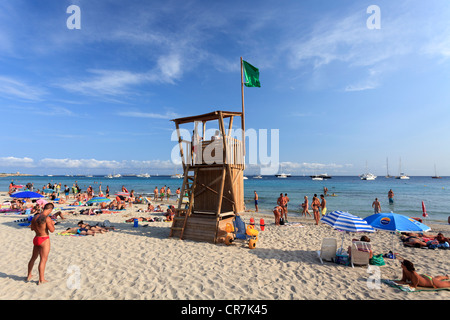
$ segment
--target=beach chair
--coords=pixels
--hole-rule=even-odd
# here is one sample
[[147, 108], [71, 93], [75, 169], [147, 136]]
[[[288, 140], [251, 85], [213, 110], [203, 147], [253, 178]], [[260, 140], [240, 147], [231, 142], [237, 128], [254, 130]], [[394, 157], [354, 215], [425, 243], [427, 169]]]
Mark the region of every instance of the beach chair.
[[324, 238], [322, 242], [321, 249], [322, 250], [317, 251], [317, 254], [322, 264], [323, 264], [323, 260], [330, 261], [334, 261], [336, 256], [337, 246], [337, 240], [334, 238]]
[[352, 243], [351, 250], [351, 264], [353, 268], [355, 264], [358, 265], [369, 265], [370, 255], [370, 251], [372, 250], [371, 245], [370, 243], [362, 241], [356, 241]]

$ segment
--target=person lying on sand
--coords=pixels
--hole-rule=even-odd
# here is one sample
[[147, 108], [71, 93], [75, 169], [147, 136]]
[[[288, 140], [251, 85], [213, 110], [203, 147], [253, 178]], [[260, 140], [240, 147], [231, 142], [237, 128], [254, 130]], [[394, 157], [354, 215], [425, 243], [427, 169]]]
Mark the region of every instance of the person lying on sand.
[[450, 247], [450, 240], [443, 235], [441, 232], [436, 235], [427, 235], [420, 233], [402, 233], [402, 235], [400, 238], [403, 242], [405, 246], [421, 248], [424, 247], [430, 247], [434, 246], [447, 248]]
[[140, 218], [136, 217], [132, 217], [134, 218], [130, 218], [124, 221], [129, 222], [134, 222], [135, 218], [136, 219], [139, 221], [153, 221], [152, 218], [138, 217]]
[[54, 214], [50, 215], [50, 217], [52, 220], [56, 220], [58, 216], [62, 219], [65, 219], [63, 213], [60, 211], [59, 211]]
[[433, 277], [426, 274], [418, 274], [415, 270], [414, 264], [408, 260], [402, 259], [404, 260], [400, 261], [402, 270], [402, 278], [400, 281], [396, 281], [396, 283], [401, 284], [409, 284], [409, 286], [413, 288], [417, 288], [418, 286], [422, 287], [435, 288], [450, 288], [450, 281], [444, 281], [449, 279], [448, 275], [443, 276], [439, 276]]

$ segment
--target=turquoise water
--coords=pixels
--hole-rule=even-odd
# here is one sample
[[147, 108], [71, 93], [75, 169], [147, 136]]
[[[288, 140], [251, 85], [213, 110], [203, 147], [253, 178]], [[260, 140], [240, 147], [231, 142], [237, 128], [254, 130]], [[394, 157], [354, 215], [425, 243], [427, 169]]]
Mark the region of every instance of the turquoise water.
[[[338, 210], [346, 211], [364, 218], [374, 213], [371, 204], [377, 196], [381, 204], [382, 212], [393, 212], [414, 217], [422, 217], [422, 200], [425, 204], [430, 220], [447, 223], [447, 219], [450, 215], [450, 177], [444, 177], [440, 179], [433, 179], [429, 177], [412, 177], [408, 180], [380, 177], [373, 181], [364, 181], [355, 176], [336, 176], [331, 179], [320, 181], [313, 181], [308, 177], [292, 177], [283, 179], [265, 176], [261, 179], [254, 179], [250, 176], [244, 182], [246, 207], [253, 211], [253, 191], [257, 191], [259, 198], [259, 209], [270, 213], [280, 193], [287, 193], [290, 199], [289, 206], [289, 214], [300, 214], [299, 205], [303, 202], [303, 198], [306, 194], [311, 201], [313, 194], [322, 195], [324, 185], [329, 189], [328, 194], [336, 193], [337, 197], [327, 196], [327, 211]], [[169, 186], [173, 194], [178, 187], [182, 187], [183, 179], [175, 179], [168, 176], [153, 176], [149, 178], [125, 177], [110, 179], [103, 176], [86, 177], [76, 176], [71, 177], [63, 176], [30, 176], [28, 177], [6, 177], [0, 178], [0, 191], [7, 191], [9, 183], [13, 180], [17, 184], [34, 183], [35, 188], [41, 189], [47, 183], [60, 183], [72, 186], [75, 180], [84, 191], [90, 184], [97, 194], [100, 183], [103, 191], [109, 186], [112, 193], [120, 191], [123, 184], [129, 190], [135, 190], [135, 194], [152, 194], [155, 187]], [[390, 188], [394, 191], [394, 205], [389, 205], [387, 195]]]

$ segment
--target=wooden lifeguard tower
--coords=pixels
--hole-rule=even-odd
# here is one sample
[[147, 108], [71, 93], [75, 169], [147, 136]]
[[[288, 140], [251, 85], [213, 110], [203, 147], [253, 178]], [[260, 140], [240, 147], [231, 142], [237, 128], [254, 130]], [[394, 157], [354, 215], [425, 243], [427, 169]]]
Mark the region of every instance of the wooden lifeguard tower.
[[[245, 147], [242, 141], [231, 136], [233, 122], [236, 117], [240, 117], [243, 125], [243, 112], [214, 111], [203, 115], [174, 119], [177, 132], [184, 177], [182, 188], [171, 229], [170, 237], [176, 237], [180, 239], [218, 243], [224, 241], [226, 234], [225, 228], [227, 223], [233, 223], [236, 214], [244, 211], [244, 195], [243, 176], [245, 167], [244, 154]], [[184, 140], [180, 132], [180, 125], [185, 125], [190, 123], [194, 124], [194, 130], [190, 129], [191, 141]], [[218, 122], [218, 129], [213, 137], [205, 137], [206, 129], [206, 124], [212, 122]], [[226, 119], [228, 123], [228, 129], [224, 128]], [[198, 125], [202, 124], [201, 133]]]

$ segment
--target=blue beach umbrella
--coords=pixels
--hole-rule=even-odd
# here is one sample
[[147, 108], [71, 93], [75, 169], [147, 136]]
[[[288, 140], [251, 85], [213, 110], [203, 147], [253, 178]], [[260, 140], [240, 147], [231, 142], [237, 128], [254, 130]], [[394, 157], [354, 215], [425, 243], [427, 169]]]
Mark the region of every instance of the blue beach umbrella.
[[420, 222], [409, 217], [391, 212], [392, 213], [382, 213], [374, 214], [363, 219], [374, 228], [376, 229], [394, 232], [425, 232], [431, 230], [431, 228]]
[[[431, 228], [420, 222], [408, 217], [398, 214], [392, 212], [390, 213], [382, 213], [374, 214], [363, 219], [374, 228], [379, 230], [390, 231], [394, 235], [395, 232], [425, 232], [431, 230]], [[394, 237], [393, 235], [392, 244], [392, 253], [394, 253]]]
[[87, 201], [87, 204], [101, 203], [106, 202], [110, 202], [111, 200], [107, 198], [103, 197], [93, 197], [93, 198]]
[[43, 198], [44, 196], [38, 193], [30, 191], [20, 191], [12, 194], [10, 196], [14, 198]]
[[[335, 229], [339, 231], [350, 232], [376, 232], [366, 221], [359, 217], [351, 214], [347, 212], [339, 211], [334, 211], [325, 215], [321, 220], [323, 222], [329, 225]], [[344, 233], [342, 237], [341, 252], [342, 250], [344, 238]]]

